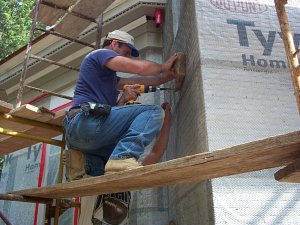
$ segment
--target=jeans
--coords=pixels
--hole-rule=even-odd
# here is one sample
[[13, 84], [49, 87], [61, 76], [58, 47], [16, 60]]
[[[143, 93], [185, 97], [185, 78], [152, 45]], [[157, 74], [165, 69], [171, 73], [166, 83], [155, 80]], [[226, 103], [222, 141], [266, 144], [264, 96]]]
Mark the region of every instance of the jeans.
[[127, 105], [125, 106], [120, 106], [112, 107], [111, 114], [107, 117], [95, 117], [87, 114], [83, 111], [78, 112], [71, 120], [67, 115], [64, 120], [63, 125], [65, 130], [66, 142], [69, 149], [76, 149], [82, 151], [86, 156], [86, 173], [92, 176], [96, 176], [104, 174], [105, 165], [109, 158], [114, 159], [121, 159], [133, 157], [137, 159], [143, 154], [145, 147], [151, 143], [158, 135], [163, 123], [164, 111], [160, 106], [152, 105]]

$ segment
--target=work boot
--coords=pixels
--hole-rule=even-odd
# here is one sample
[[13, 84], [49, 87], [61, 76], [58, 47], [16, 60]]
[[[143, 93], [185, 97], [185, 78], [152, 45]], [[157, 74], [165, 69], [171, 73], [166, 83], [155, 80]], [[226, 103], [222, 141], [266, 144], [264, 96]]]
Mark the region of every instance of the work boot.
[[128, 158], [126, 159], [109, 159], [105, 167], [105, 174], [109, 174], [123, 171], [137, 168], [141, 166], [135, 158]]
[[65, 164], [66, 168], [66, 178], [68, 182], [81, 179], [85, 176], [86, 176], [85, 166], [86, 160], [85, 154], [80, 151], [73, 149], [67, 149], [69, 150], [64, 150], [63, 155], [63, 163]]
[[[103, 208], [103, 220], [107, 223], [113, 225], [123, 224], [124, 220], [128, 220], [130, 203], [131, 198], [131, 194], [128, 190], [128, 192], [123, 192], [104, 195]], [[105, 167], [105, 174], [110, 174], [123, 171], [137, 168], [141, 166], [135, 158], [129, 158], [127, 159], [109, 159]]]

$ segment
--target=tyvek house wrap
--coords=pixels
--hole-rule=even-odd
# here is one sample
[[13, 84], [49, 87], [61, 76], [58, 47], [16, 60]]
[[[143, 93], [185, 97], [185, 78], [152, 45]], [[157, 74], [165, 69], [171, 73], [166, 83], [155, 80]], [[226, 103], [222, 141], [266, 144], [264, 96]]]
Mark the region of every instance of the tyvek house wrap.
[[[300, 120], [284, 47], [273, 0], [251, 0], [247, 1], [219, 0], [210, 0], [208, 1], [196, 1], [197, 16], [201, 57], [201, 64], [206, 112], [206, 119], [209, 147], [210, 151], [292, 131], [298, 130], [300, 126]], [[297, 185], [280, 183], [274, 180], [273, 175], [278, 169], [273, 169], [212, 180], [212, 186], [215, 224], [299, 224], [300, 218], [300, 196]], [[300, 40], [300, 1], [289, 1], [286, 7], [291, 28], [294, 32], [294, 40], [297, 50]]]

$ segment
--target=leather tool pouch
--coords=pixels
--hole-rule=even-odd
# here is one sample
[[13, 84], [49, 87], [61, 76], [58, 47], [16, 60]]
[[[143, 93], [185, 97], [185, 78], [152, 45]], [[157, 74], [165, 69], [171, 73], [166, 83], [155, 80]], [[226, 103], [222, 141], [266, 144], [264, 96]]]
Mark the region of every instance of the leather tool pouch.
[[91, 115], [96, 117], [100, 117], [100, 116], [104, 117], [108, 117], [111, 111], [111, 107], [110, 105], [95, 103], [89, 102], [87, 103], [81, 104], [80, 107], [85, 113], [87, 115]]

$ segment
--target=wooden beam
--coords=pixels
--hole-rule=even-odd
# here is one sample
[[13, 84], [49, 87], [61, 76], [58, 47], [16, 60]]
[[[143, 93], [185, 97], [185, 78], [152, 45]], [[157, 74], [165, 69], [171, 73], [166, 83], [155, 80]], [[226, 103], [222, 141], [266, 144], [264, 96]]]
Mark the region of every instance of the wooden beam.
[[169, 185], [202, 181], [208, 179], [232, 175], [286, 165], [300, 159], [300, 131], [268, 138], [212, 152], [197, 154], [156, 164], [125, 171], [119, 173], [89, 178], [77, 181], [45, 187], [13, 192], [11, 193], [27, 196], [31, 196], [49, 198], [67, 198], [77, 196], [85, 196], [149, 188], [159, 187]]
[[0, 194], [0, 200], [13, 201], [23, 202], [36, 203], [36, 202], [44, 204], [52, 204], [53, 202], [52, 200], [48, 198], [44, 198], [28, 197], [19, 195], [9, 194]]
[[[29, 135], [40, 136], [50, 139], [57, 136], [62, 134], [62, 121], [65, 115], [64, 111], [57, 112], [54, 116], [46, 111], [47, 112], [41, 112], [40, 108], [27, 104], [15, 109], [11, 110], [9, 114], [2, 113], [2, 111], [5, 112], [10, 108], [5, 108], [5, 104], [0, 104], [1, 108], [0, 106], [0, 126], [6, 129], [24, 133]], [[22, 138], [15, 136], [8, 136], [0, 135], [0, 155], [4, 155], [9, 153], [32, 145], [37, 143], [42, 140], [35, 140]]]
[[94, 22], [98, 22], [95, 20], [104, 12], [106, 8], [114, 2], [114, 0], [82, 0], [76, 4], [68, 14], [64, 16], [54, 28], [54, 30], [62, 34], [72, 38], [76, 38], [79, 34], [91, 24], [91, 21], [89, 21], [80, 17], [78, 17], [78, 15], [82, 15], [83, 16], [88, 17], [94, 20]]
[[13, 109], [13, 105], [4, 101], [0, 100], [0, 112], [5, 113], [7, 113]]
[[298, 161], [291, 164], [283, 168], [275, 173], [274, 176], [277, 181], [293, 183], [300, 183], [300, 158]]
[[285, 51], [287, 56], [290, 72], [291, 70], [291, 75], [295, 92], [296, 99], [298, 106], [298, 110], [300, 114], [300, 74], [299, 63], [297, 54], [297, 50], [295, 48], [292, 31], [289, 25], [288, 17], [285, 8], [285, 4], [287, 4], [287, 0], [274, 0], [278, 18], [282, 34], [282, 38], [284, 43]]
[[41, 142], [62, 147], [64, 147], [64, 142], [47, 138], [40, 136], [38, 136], [27, 134], [23, 132], [19, 132], [11, 130], [10, 130], [0, 127], [0, 133], [5, 135], [22, 138], [30, 140], [37, 142]]

